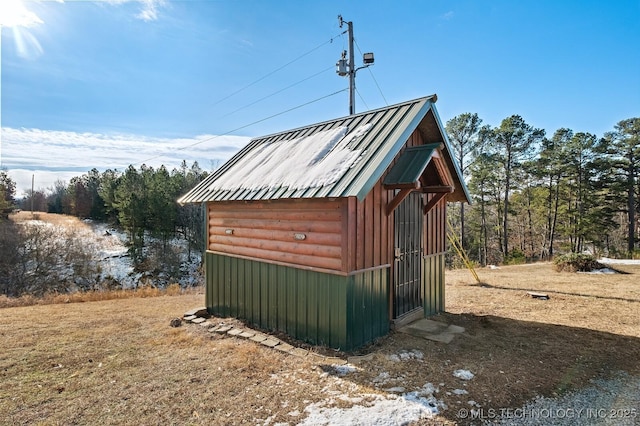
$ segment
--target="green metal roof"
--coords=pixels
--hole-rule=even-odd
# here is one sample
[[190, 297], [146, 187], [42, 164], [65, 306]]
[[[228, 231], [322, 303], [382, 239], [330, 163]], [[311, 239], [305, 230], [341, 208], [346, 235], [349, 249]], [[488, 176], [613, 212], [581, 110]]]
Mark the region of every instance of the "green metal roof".
[[455, 182], [454, 192], [448, 198], [452, 201], [470, 201], [469, 195], [458, 168], [451, 155], [451, 150], [435, 107], [437, 96], [433, 95], [379, 109], [365, 112], [253, 139], [233, 157], [194, 188], [179, 199], [180, 203], [244, 200], [268, 200], [290, 198], [337, 198], [354, 196], [362, 201], [388, 169], [413, 132], [417, 129], [421, 132], [426, 143], [443, 143], [442, 154]]
[[419, 179], [426, 168], [434, 152], [441, 144], [431, 144], [419, 146], [409, 147], [401, 154], [397, 161], [384, 178], [383, 184], [389, 186], [403, 186], [415, 184]]

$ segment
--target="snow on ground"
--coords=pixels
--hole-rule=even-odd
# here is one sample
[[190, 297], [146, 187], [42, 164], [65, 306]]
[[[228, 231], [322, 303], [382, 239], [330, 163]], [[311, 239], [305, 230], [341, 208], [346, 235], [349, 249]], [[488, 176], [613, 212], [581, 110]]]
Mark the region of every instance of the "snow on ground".
[[357, 367], [353, 365], [349, 364], [344, 364], [346, 365], [332, 365], [332, 367], [335, 371], [338, 376], [344, 376], [350, 373], [357, 371]]
[[631, 265], [640, 265], [640, 259], [616, 259], [606, 258], [602, 258], [597, 261], [604, 264], [612, 264]]
[[[303, 412], [296, 411], [288, 414], [294, 417], [307, 416], [297, 425], [393, 425], [410, 424], [420, 420], [432, 418], [448, 408], [446, 404], [436, 396], [445, 385], [441, 383], [437, 386], [428, 382], [420, 388], [406, 392], [406, 382], [403, 376], [394, 377], [387, 372], [382, 372], [370, 382], [373, 386], [383, 393], [357, 392], [361, 389], [353, 384], [345, 390], [341, 385], [346, 383], [345, 376], [358, 371], [358, 367], [348, 364], [343, 366], [332, 366], [336, 374], [332, 375], [325, 371], [321, 375], [332, 381], [323, 391], [327, 396], [324, 400], [307, 405]], [[397, 354], [388, 355], [388, 359], [398, 362], [412, 359], [421, 363], [424, 355], [418, 350], [404, 350]], [[454, 376], [464, 380], [470, 380], [475, 376], [471, 371], [460, 369], [452, 372]], [[444, 392], [448, 395], [454, 394], [460, 396], [469, 394], [466, 390], [456, 388]], [[468, 406], [480, 407], [475, 401], [467, 401]], [[353, 405], [344, 409], [345, 402]], [[342, 391], [332, 390], [336, 388]]]
[[94, 232], [93, 237], [100, 242], [100, 248], [99, 257], [101, 262], [102, 272], [102, 280], [111, 277], [121, 284], [123, 288], [128, 288], [135, 287], [135, 283], [133, 271], [133, 266], [128, 254], [126, 246], [126, 235], [123, 233], [103, 223], [98, 223], [88, 222]]
[[412, 360], [423, 360], [424, 356], [422, 352], [418, 350], [414, 350], [408, 351], [403, 350], [398, 354], [392, 354], [388, 356], [388, 360], [396, 362]]
[[[98, 247], [98, 256], [101, 268], [101, 280], [111, 279], [120, 284], [124, 289], [137, 288], [145, 274], [140, 272], [136, 274], [126, 246], [127, 238], [125, 233], [104, 223], [84, 220], [91, 230], [79, 231], [78, 237], [83, 239], [88, 247]], [[180, 247], [184, 257], [181, 269], [182, 275], [178, 283], [183, 287], [196, 285], [198, 281], [198, 269], [200, 265], [201, 257], [199, 253], [192, 253], [192, 258], [190, 262], [186, 259], [187, 250], [184, 241], [177, 239], [172, 239], [169, 244]]]
[[330, 407], [335, 401], [331, 399], [308, 405], [304, 410], [308, 416], [298, 425], [389, 425], [408, 424], [421, 419], [432, 418], [439, 412], [439, 408], [446, 409], [443, 402], [436, 399], [427, 386], [427, 389], [407, 393], [400, 396], [394, 395], [364, 394], [357, 398], [340, 398], [345, 401], [357, 403], [349, 408]]
[[460, 369], [453, 372], [453, 376], [459, 378], [463, 380], [472, 380], [475, 375], [471, 372], [467, 370]]
[[578, 271], [578, 273], [587, 274], [614, 274], [618, 273], [614, 270], [609, 268], [603, 268], [599, 269], [595, 269], [590, 271]]

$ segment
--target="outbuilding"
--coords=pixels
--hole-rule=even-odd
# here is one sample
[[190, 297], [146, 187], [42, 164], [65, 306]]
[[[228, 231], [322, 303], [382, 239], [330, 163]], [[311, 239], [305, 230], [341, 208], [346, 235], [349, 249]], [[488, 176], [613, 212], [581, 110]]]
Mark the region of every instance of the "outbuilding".
[[206, 306], [211, 314], [237, 317], [263, 329], [284, 332], [297, 339], [344, 350], [352, 350], [388, 333], [392, 326], [445, 311], [446, 201], [469, 202], [469, 196], [435, 107], [437, 96], [433, 95], [390, 106], [253, 139], [231, 159], [180, 199], [179, 203], [204, 203], [206, 207], [207, 248], [205, 256]]

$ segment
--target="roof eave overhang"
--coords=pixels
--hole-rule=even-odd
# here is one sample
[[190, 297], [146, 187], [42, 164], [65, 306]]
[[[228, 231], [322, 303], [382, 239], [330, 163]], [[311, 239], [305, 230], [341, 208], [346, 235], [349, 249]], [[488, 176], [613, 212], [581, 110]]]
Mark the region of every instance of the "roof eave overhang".
[[386, 154], [381, 161], [376, 162], [376, 168], [369, 173], [364, 173], [360, 174], [365, 178], [362, 182], [355, 182], [354, 186], [359, 189], [355, 194], [359, 201], [364, 200], [367, 195], [379, 180], [410, 137], [424, 118], [437, 99], [436, 94], [423, 100], [424, 103], [408, 124], [404, 128], [402, 132], [397, 137], [391, 148]]
[[448, 201], [459, 202], [465, 202], [471, 205], [471, 196], [467, 187], [464, 181], [462, 173], [457, 163], [453, 160], [451, 144], [448, 138], [442, 122], [436, 109], [432, 108], [435, 120], [445, 145], [442, 151], [444, 159], [452, 173], [452, 177], [455, 181], [455, 185], [454, 192], [447, 197]]

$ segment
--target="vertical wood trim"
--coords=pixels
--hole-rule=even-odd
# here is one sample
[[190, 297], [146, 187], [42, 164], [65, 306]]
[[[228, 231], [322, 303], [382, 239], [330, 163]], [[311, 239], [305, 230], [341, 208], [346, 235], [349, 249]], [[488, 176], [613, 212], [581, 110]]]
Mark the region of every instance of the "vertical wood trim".
[[349, 259], [351, 254], [350, 249], [350, 240], [351, 240], [349, 232], [350, 218], [350, 199], [343, 200], [341, 205], [342, 219], [341, 227], [342, 231], [341, 249], [342, 253], [342, 265], [341, 270], [344, 272], [350, 272], [350, 263]]
[[213, 204], [209, 202], [205, 204], [205, 216], [203, 220], [204, 220], [205, 233], [206, 238], [205, 241], [207, 248], [210, 240], [210, 229], [208, 221], [209, 221], [210, 212], [211, 212]]
[[348, 246], [347, 254], [348, 260], [348, 272], [357, 270], [356, 265], [357, 264], [356, 257], [356, 251], [358, 250], [357, 241], [357, 213], [358, 201], [356, 197], [350, 197], [348, 200], [348, 234], [347, 232]]
[[356, 244], [357, 248], [356, 253], [356, 270], [365, 269], [364, 247], [365, 237], [364, 235], [365, 231], [365, 225], [364, 221], [365, 217], [364, 206], [364, 201], [357, 203], [356, 234]]
[[373, 236], [375, 232], [379, 232], [379, 230], [374, 227], [374, 197], [376, 190], [375, 185], [373, 189], [366, 198], [363, 206], [365, 210], [364, 225], [364, 262], [363, 269], [378, 265], [374, 263], [374, 251], [378, 249], [374, 245]]
[[380, 234], [381, 238], [380, 243], [381, 253], [380, 264], [391, 264], [392, 260], [390, 254], [392, 251], [391, 246], [389, 242], [389, 236], [390, 222], [391, 218], [383, 214], [382, 213], [383, 206], [386, 206], [388, 198], [388, 191], [383, 189], [381, 184], [380, 193], [379, 207], [380, 221], [381, 224], [380, 229]]
[[374, 187], [373, 192], [373, 230], [372, 232], [374, 252], [371, 266], [376, 266], [381, 264], [382, 251], [381, 240], [381, 236], [384, 232], [381, 221], [381, 207], [380, 200], [382, 188], [380, 180]]

